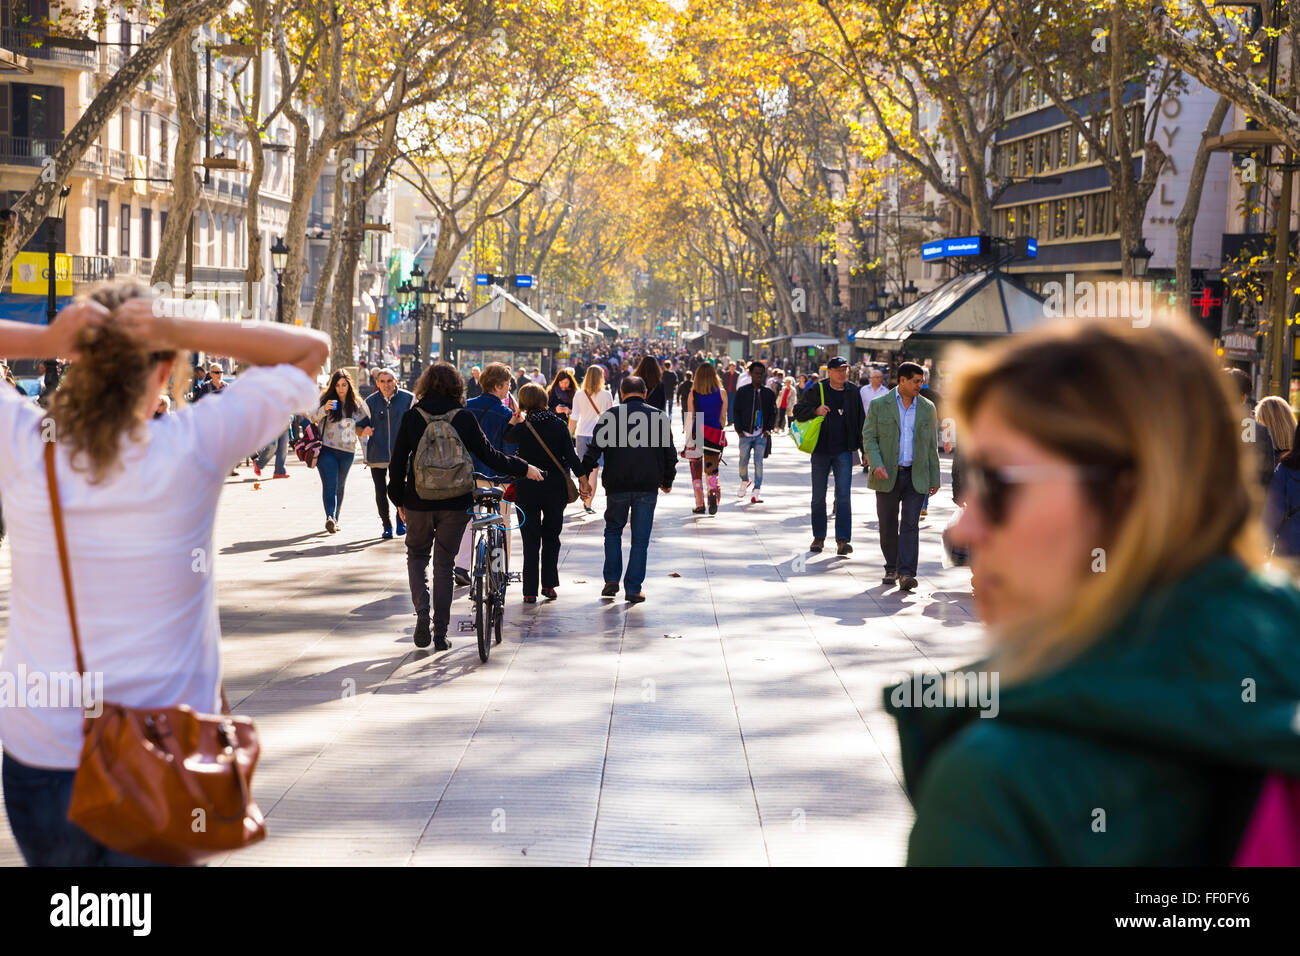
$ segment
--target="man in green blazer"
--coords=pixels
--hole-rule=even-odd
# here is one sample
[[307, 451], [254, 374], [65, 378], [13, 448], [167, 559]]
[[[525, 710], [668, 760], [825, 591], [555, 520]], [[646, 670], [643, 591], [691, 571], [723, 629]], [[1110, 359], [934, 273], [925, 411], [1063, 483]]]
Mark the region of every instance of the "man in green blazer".
[[937, 413], [934, 404], [919, 394], [926, 375], [921, 365], [905, 362], [899, 367], [897, 388], [869, 403], [863, 431], [864, 469], [870, 472], [868, 487], [875, 491], [881, 546], [886, 565], [883, 583], [893, 585], [896, 581], [903, 591], [915, 589], [919, 546], [919, 516], [926, 495], [937, 493], [940, 483]]

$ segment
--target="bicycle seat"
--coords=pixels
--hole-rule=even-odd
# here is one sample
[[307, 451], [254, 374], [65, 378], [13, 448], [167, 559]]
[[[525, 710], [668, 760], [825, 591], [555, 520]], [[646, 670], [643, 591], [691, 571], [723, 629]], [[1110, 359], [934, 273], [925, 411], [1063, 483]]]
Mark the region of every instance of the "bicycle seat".
[[478, 487], [473, 490], [473, 499], [475, 502], [486, 501], [497, 501], [501, 500], [504, 494], [504, 488], [494, 486], [492, 487]]

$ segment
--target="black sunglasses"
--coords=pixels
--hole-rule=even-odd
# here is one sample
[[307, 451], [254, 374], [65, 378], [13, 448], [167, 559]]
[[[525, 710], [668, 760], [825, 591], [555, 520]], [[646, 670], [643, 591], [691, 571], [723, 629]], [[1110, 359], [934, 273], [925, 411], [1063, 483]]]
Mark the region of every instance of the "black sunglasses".
[[1056, 481], [1075, 481], [1095, 482], [1113, 479], [1119, 472], [1118, 466], [1034, 465], [1014, 465], [995, 467], [972, 461], [962, 468], [961, 477], [967, 491], [967, 500], [976, 499], [992, 526], [1000, 526], [1006, 521], [1014, 489], [1026, 484]]

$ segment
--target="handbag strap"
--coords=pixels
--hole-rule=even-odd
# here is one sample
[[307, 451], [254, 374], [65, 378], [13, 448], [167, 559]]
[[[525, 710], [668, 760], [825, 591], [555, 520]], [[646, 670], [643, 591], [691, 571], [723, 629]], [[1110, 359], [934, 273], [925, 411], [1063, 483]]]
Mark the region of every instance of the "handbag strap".
[[68, 552], [62, 511], [55, 466], [55, 442], [46, 440], [44, 451], [44, 461], [52, 515], [59, 556], [60, 566], [73, 640], [78, 674], [87, 673], [83, 658], [71, 579]]
[[589, 404], [598, 417], [600, 413], [590, 395], [583, 388], [582, 393], [586, 398]]
[[549, 447], [541, 437], [531, 423], [526, 420], [524, 423], [530, 431], [559, 470], [561, 474], [566, 474], [566, 470], [549, 448]]

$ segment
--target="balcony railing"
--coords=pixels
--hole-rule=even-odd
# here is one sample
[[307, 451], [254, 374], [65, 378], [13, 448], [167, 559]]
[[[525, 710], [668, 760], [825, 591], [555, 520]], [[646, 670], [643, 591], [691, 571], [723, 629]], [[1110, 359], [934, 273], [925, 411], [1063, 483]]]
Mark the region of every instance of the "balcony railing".
[[73, 254], [73, 275], [74, 281], [91, 282], [115, 278], [114, 258], [106, 256], [86, 256]]
[[125, 178], [127, 167], [127, 158], [125, 153], [119, 150], [111, 149], [108, 152], [109, 156], [108, 167], [110, 176], [121, 179]]
[[168, 164], [160, 161], [151, 160], [148, 165], [149, 171], [148, 176], [157, 181], [152, 184], [157, 187], [161, 187], [164, 183], [158, 181], [170, 179], [170, 170]]
[[52, 157], [62, 143], [62, 137], [25, 137], [0, 135], [0, 162], [12, 164], [40, 166], [46, 157]]
[[77, 167], [78, 171], [98, 176], [102, 174], [103, 164], [103, 148], [98, 144], [91, 144], [84, 155], [78, 160]]
[[44, 31], [26, 28], [11, 28], [0, 29], [0, 45], [13, 52], [26, 57], [82, 67], [92, 67], [96, 65], [96, 57], [94, 52], [68, 49], [49, 45], [48, 34]]

